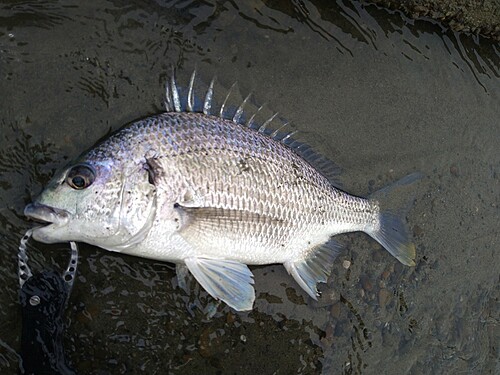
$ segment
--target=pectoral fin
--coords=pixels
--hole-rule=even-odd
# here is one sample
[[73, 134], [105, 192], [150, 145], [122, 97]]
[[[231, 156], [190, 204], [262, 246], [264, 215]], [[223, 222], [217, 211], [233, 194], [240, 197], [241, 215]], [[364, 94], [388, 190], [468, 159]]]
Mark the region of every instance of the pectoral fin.
[[192, 257], [184, 260], [186, 265], [195, 278], [210, 295], [215, 298], [223, 301], [237, 311], [244, 311], [252, 309], [255, 298], [255, 292], [252, 285], [254, 282], [253, 275], [249, 269], [245, 264], [230, 260], [212, 259]]
[[180, 220], [179, 233], [184, 239], [192, 245], [199, 248], [216, 247], [220, 247], [220, 239], [223, 238], [228, 241], [238, 242], [241, 234], [250, 228], [255, 232], [266, 233], [270, 233], [275, 228], [286, 224], [283, 220], [269, 215], [262, 214], [241, 210], [226, 209], [211, 207], [185, 207], [180, 204], [176, 204], [174, 209], [178, 212]]
[[266, 225], [278, 225], [282, 224], [282, 220], [268, 215], [255, 213], [250, 211], [226, 209], [211, 207], [191, 207], [176, 203], [175, 207], [180, 214], [186, 224], [183, 228], [183, 230], [195, 232], [200, 236], [213, 231], [219, 232], [222, 227], [227, 230], [234, 230], [239, 226], [255, 224]]

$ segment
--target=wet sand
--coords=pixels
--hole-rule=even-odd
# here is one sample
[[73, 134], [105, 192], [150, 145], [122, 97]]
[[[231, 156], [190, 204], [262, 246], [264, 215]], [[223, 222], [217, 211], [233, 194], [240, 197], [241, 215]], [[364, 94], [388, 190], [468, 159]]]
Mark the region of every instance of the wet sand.
[[371, 0], [366, 3], [373, 3], [394, 10], [402, 11], [406, 15], [414, 19], [430, 18], [440, 22], [455, 31], [469, 32], [473, 34], [478, 34], [500, 42], [500, 0], [486, 0], [482, 1], [466, 0], [405, 0], [401, 1], [385, 0]]

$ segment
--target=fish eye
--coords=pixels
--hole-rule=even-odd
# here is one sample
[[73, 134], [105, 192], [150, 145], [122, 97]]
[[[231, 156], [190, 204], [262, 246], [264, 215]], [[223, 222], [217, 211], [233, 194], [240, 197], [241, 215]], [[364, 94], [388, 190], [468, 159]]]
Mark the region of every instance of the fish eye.
[[90, 166], [86, 165], [77, 165], [70, 169], [67, 175], [66, 180], [69, 186], [76, 190], [82, 190], [90, 186], [94, 182], [95, 178], [95, 172]]

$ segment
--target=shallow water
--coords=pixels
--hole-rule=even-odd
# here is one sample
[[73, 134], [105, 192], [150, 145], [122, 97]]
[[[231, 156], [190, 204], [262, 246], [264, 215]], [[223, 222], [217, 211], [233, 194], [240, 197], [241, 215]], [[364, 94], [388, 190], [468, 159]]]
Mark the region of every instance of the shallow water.
[[[258, 101], [267, 103], [292, 121], [309, 143], [343, 168], [342, 185], [351, 193], [365, 195], [416, 170], [426, 176], [415, 188], [416, 200], [408, 218], [417, 246], [417, 267], [404, 267], [364, 234], [339, 235], [346, 247], [332, 267], [332, 276], [319, 302], [312, 302], [281, 266], [254, 267], [257, 300], [253, 312], [236, 314], [224, 305], [217, 306], [194, 282], [189, 296], [177, 287], [173, 265], [110, 253], [82, 243], [79, 270], [66, 315], [65, 348], [71, 364], [81, 374], [131, 373], [210, 374], [280, 374], [297, 373], [396, 374], [453, 373], [486, 374], [499, 372], [499, 277], [500, 123], [499, 46], [482, 39], [453, 33], [430, 21], [411, 21], [396, 13], [357, 3], [317, 1], [206, 1], [201, 3], [186, 1], [96, 1], [92, 3], [73, 1], [12, 1], [0, 3], [0, 118], [0, 363], [1, 374], [18, 373], [21, 326], [16, 264], [18, 241], [31, 224], [22, 217], [23, 208], [41, 189], [55, 171], [111, 131], [134, 119], [161, 111], [165, 79], [173, 64], [186, 78], [196, 66], [206, 81], [215, 74], [226, 87], [238, 80], [242, 93], [253, 91]], [[69, 245], [48, 246], [31, 241], [30, 264], [36, 271], [48, 267], [64, 268], [69, 256]]]

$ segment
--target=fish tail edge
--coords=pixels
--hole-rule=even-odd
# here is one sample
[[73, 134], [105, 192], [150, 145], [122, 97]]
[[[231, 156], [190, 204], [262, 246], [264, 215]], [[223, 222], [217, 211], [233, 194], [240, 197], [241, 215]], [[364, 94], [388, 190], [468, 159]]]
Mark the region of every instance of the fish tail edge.
[[409, 266], [415, 266], [416, 251], [416, 247], [412, 240], [408, 226], [406, 222], [406, 217], [415, 200], [414, 194], [410, 194], [403, 202], [395, 200], [395, 197], [401, 197], [399, 190], [411, 188], [415, 183], [422, 178], [421, 174], [417, 172], [408, 175], [371, 195], [370, 199], [378, 205], [380, 211], [377, 225], [373, 226], [367, 233], [378, 242], [397, 259], [402, 263]]

